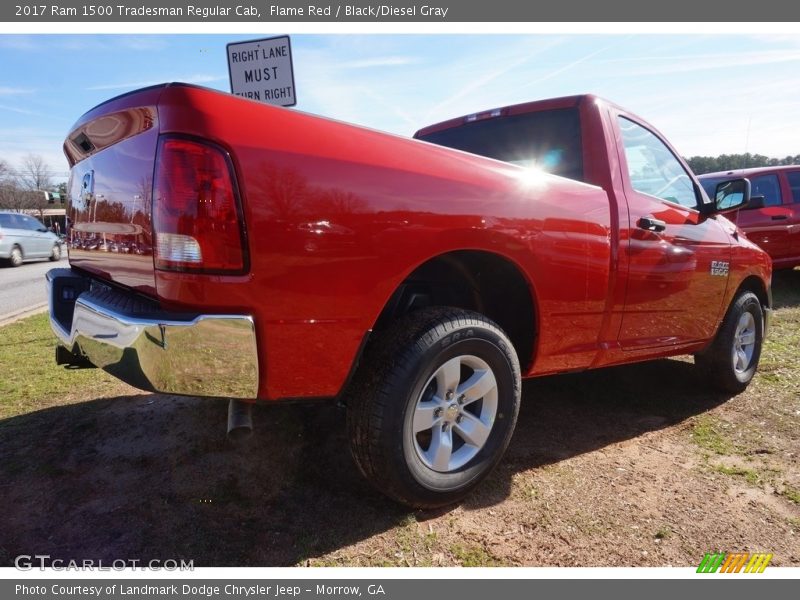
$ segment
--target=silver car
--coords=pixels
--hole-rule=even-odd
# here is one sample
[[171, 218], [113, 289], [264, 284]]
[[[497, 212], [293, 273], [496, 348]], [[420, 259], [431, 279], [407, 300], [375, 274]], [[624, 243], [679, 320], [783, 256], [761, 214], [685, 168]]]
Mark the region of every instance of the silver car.
[[21, 265], [24, 260], [48, 258], [52, 261], [58, 261], [61, 256], [61, 247], [59, 238], [45, 227], [40, 221], [28, 215], [12, 212], [0, 212], [0, 258], [7, 264], [13, 267]]

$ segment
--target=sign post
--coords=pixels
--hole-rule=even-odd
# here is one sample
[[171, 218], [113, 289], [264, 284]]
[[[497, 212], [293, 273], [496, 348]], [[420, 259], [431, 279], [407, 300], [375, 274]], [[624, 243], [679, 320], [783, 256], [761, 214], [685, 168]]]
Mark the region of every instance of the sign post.
[[227, 52], [231, 91], [235, 95], [270, 104], [282, 106], [296, 106], [296, 93], [294, 81], [291, 47], [289, 35], [269, 38], [231, 43], [226, 46]]

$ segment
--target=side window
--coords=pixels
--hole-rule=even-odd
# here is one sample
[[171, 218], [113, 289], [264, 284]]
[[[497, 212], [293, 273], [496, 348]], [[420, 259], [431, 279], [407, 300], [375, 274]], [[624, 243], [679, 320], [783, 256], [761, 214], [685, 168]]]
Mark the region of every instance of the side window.
[[698, 200], [692, 179], [666, 145], [652, 132], [625, 118], [619, 116], [618, 121], [622, 134], [625, 155], [628, 166], [628, 172], [632, 186], [636, 191], [691, 208], [697, 208]]
[[18, 218], [20, 219], [20, 227], [27, 230], [36, 231], [44, 227], [41, 222], [29, 216], [24, 215], [20, 215]]
[[12, 224], [11, 215], [7, 213], [0, 213], [0, 228], [12, 228]]
[[12, 213], [7, 213], [4, 215], [5, 219], [4, 226], [10, 229], [24, 229], [24, 225], [21, 220], [20, 215]]
[[800, 203], [800, 171], [793, 171], [785, 173], [786, 174], [792, 194], [793, 202]]
[[782, 199], [778, 177], [777, 175], [763, 175], [751, 179], [751, 195], [756, 196], [760, 195], [764, 196], [764, 206], [776, 206], [782, 204]]

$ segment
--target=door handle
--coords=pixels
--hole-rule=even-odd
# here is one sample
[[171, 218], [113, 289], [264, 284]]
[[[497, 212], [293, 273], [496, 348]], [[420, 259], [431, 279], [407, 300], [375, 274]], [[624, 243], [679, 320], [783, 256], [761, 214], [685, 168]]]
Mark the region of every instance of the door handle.
[[645, 217], [642, 217], [638, 220], [637, 225], [639, 228], [650, 231], [657, 232], [664, 231], [666, 228], [666, 222], [649, 216]]
[[774, 221], [781, 220], [787, 220], [789, 216], [785, 215], [774, 215], [770, 218]]

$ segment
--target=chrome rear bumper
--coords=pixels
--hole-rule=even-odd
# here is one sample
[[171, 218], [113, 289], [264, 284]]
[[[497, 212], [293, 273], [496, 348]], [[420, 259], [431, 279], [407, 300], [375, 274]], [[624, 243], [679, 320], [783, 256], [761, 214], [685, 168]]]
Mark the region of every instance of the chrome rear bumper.
[[46, 274], [51, 326], [61, 343], [70, 353], [99, 367], [125, 382], [144, 390], [187, 395], [253, 399], [257, 397], [259, 372], [255, 330], [252, 317], [245, 315], [190, 314], [162, 312], [157, 305], [135, 295], [119, 292], [69, 269], [53, 269]]

